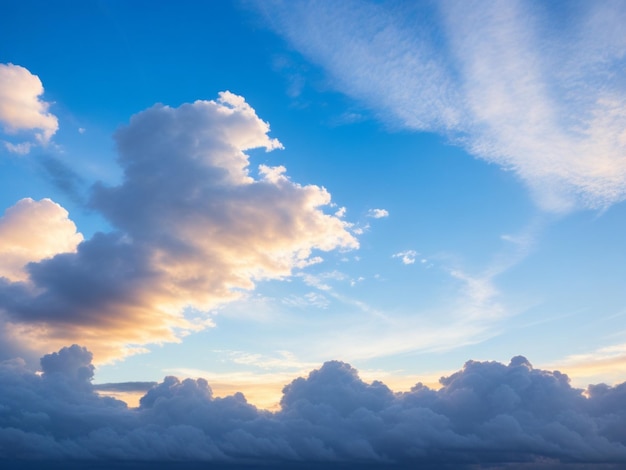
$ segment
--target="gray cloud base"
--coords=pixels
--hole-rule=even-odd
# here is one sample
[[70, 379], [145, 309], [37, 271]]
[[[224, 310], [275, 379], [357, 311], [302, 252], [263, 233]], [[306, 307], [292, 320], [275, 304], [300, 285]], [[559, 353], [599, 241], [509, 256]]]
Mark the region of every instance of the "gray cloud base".
[[436, 464], [467, 465], [490, 463], [550, 464], [626, 464], [626, 383], [613, 387], [602, 385], [591, 386], [586, 393], [570, 386], [566, 374], [535, 369], [520, 355], [508, 364], [468, 361], [461, 371], [441, 379], [442, 389], [434, 390], [419, 384], [407, 393], [393, 393], [383, 382], [364, 383], [350, 365], [336, 361], [328, 362], [305, 378], [298, 378], [285, 387], [280, 411], [274, 413], [257, 409], [248, 403], [242, 393], [215, 399], [207, 381], [168, 377], [145, 393], [138, 408], [128, 408], [121, 400], [99, 396], [91, 382], [93, 371], [90, 351], [75, 345], [41, 358], [42, 374], [31, 373], [20, 359], [0, 362], [0, 458], [7, 462], [91, 461], [158, 462], [170, 461], [211, 462], [222, 465], [275, 465], [333, 464], [339, 466]]

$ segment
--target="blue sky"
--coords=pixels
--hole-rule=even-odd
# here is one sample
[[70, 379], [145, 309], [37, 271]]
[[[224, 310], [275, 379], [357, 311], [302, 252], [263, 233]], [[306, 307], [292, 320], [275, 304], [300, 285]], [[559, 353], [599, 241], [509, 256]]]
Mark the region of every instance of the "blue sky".
[[[324, 261], [278, 281], [260, 282], [242, 301], [224, 304], [213, 317], [216, 326], [178, 344], [153, 347], [154, 362], [144, 355], [98, 371], [107, 380], [134, 374], [132, 362], [150, 366], [156, 380], [161, 374], [159, 356], [171, 357], [210, 370], [230, 362], [228, 352], [275, 357], [277, 351], [291, 351], [305, 364], [340, 357], [368, 366], [419, 375], [424, 365], [434, 373], [457, 367], [460, 359], [504, 359], [521, 352], [543, 364], [560, 364], [573, 355], [597, 354], [604, 347], [622, 345], [623, 257], [620, 181], [620, 135], [610, 135], [579, 155], [553, 155], [560, 166], [579, 159], [590, 169], [604, 157], [616, 167], [598, 186], [617, 180], [614, 197], [605, 200], [601, 190], [566, 189], [562, 206], [550, 207], [548, 192], [558, 184], [572, 184], [564, 174], [548, 182], [523, 176], [524, 172], [549, 171], [533, 161], [577, 128], [565, 122], [572, 116], [555, 116], [549, 124], [561, 129], [531, 130], [523, 105], [541, 107], [547, 116], [568, 105], [573, 112], [598, 113], [585, 98], [571, 104], [554, 94], [552, 102], [543, 102], [546, 89], [579, 91], [604, 78], [605, 93], [623, 101], [623, 76], [609, 74], [620, 66], [619, 22], [605, 16], [608, 6], [569, 5], [567, 22], [540, 5], [493, 6], [492, 20], [481, 27], [485, 34], [467, 33], [477, 43], [474, 47], [457, 45], [454, 35], [477, 19], [457, 17], [462, 7], [390, 5], [340, 6], [299, 4], [288, 9], [278, 4], [173, 7], [88, 2], [80, 6], [10, 5], [3, 49], [4, 62], [25, 67], [42, 81], [49, 113], [59, 118], [58, 130], [45, 147], [34, 147], [27, 156], [5, 151], [2, 202], [7, 209], [23, 197], [49, 198], [62, 205], [85, 238], [110, 227], [100, 214], [82, 205], [95, 181], [113, 185], [121, 178], [112, 134], [133, 115], [159, 102], [173, 107], [200, 99], [212, 100], [224, 89], [243, 96], [286, 149], [251, 153], [251, 171], [259, 164], [284, 165], [292, 182], [324, 186], [358, 233], [360, 249], [327, 253]], [[565, 48], [576, 23], [592, 23], [596, 16], [618, 30], [605, 29], [607, 57], [603, 62], [581, 50], [576, 59], [592, 62], [572, 65], [589, 83], [561, 83], [552, 63], [574, 62], [568, 57], [541, 54]], [[518, 150], [496, 140], [509, 138], [507, 116], [523, 139]], [[505, 121], [497, 124], [477, 113], [501, 105]], [[487, 88], [511, 90], [504, 98], [471, 91], [483, 82]], [[538, 64], [546, 70], [529, 77], [517, 77], [520, 68]], [[495, 147], [494, 156], [471, 150], [483, 139]], [[489, 48], [488, 35], [505, 37], [511, 44]], [[466, 120], [444, 123], [445, 112], [472, 115]], [[614, 143], [616, 156], [593, 154]], [[66, 191], [55, 167], [74, 182]], [[388, 217], [367, 217], [373, 209], [385, 209]], [[613, 126], [623, 125], [623, 116], [607, 116]], [[394, 254], [415, 253], [406, 264]], [[479, 112], [461, 109], [474, 99]], [[530, 50], [529, 44], [540, 40], [546, 47]], [[494, 20], [512, 14], [512, 25]], [[253, 331], [268, 329], [260, 342]], [[508, 62], [495, 68], [500, 53]], [[576, 145], [576, 134], [562, 145]], [[538, 140], [534, 132], [546, 132], [546, 139]], [[343, 18], [334, 25], [327, 17]], [[600, 47], [587, 40], [586, 48]]]
[[330, 360], [348, 361], [366, 381], [379, 379], [398, 392], [421, 381], [433, 387], [469, 360], [503, 362], [521, 353], [537, 367], [567, 373], [576, 388], [602, 382], [612, 385], [626, 381], [626, 111], [626, 5], [622, 2], [326, 2], [74, 2], [8, 1], [0, 18], [0, 191], [1, 334], [0, 359], [22, 358], [35, 371], [39, 357], [75, 343], [92, 350], [96, 383], [157, 382], [167, 375], [207, 379], [218, 396], [241, 390], [252, 404], [276, 409], [283, 385]]

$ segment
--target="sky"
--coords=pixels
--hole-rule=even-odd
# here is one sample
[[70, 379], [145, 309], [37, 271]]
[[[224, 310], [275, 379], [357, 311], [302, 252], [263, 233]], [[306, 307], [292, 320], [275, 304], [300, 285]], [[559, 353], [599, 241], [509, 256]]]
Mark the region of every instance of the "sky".
[[233, 462], [435, 463], [511, 462], [537, 464], [626, 462], [626, 286], [626, 3], [622, 1], [568, 2], [500, 1], [376, 2], [270, 1], [210, 2], [4, 0], [0, 17], [0, 373], [6, 386], [0, 396], [0, 458], [166, 460]]

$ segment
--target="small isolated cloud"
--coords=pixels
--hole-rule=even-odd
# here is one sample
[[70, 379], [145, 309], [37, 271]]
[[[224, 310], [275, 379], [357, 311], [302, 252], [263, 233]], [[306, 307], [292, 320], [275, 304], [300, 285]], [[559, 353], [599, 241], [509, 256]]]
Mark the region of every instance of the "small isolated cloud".
[[351, 279], [350, 282], [350, 286], [353, 287], [358, 283], [359, 283], [365, 280], [365, 278], [361, 276], [359, 276], [359, 277], [355, 279]]
[[407, 265], [414, 264], [419, 253], [414, 250], [408, 250], [400, 252], [399, 252], [391, 256], [394, 258], [400, 258], [403, 264]]
[[[19, 138], [23, 137], [24, 133], [32, 133], [37, 144], [47, 144], [58, 129], [58, 118], [48, 111], [50, 103], [44, 101], [39, 98], [44, 92], [43, 86], [39, 78], [23, 67], [9, 63], [10, 64], [0, 64], [0, 124], [5, 134]], [[26, 142], [4, 142], [5, 147], [12, 152], [20, 154], [27, 154], [34, 143], [26, 140]]]
[[[76, 230], [61, 207], [51, 202], [22, 202], [5, 216], [4, 224], [16, 234], [11, 248], [3, 256], [16, 259], [2, 268], [11, 276], [0, 280], [0, 316], [14, 335], [36, 350], [50, 350], [62, 343], [87, 340], [101, 362], [135, 351], [142, 344], [178, 340], [183, 334], [207, 327], [211, 323], [184, 315], [187, 307], [204, 312], [238, 298], [262, 279], [285, 279], [296, 269], [321, 261], [314, 252], [358, 248], [358, 242], [348, 230], [350, 224], [322, 210], [331, 203], [331, 196], [322, 186], [297, 184], [287, 177], [285, 167], [260, 167], [258, 180], [250, 176], [247, 150], [255, 148], [281, 149], [281, 142], [268, 136], [269, 127], [241, 97], [224, 91], [216, 101], [198, 101], [175, 108], [157, 105], [132, 117], [115, 135], [124, 179], [118, 186], [94, 185], [89, 205], [107, 218], [114, 231], [97, 234], [77, 245], [77, 234], [66, 244], [66, 239]], [[56, 231], [40, 229], [53, 216]]]
[[367, 214], [368, 217], [375, 218], [375, 219], [384, 218], [389, 216], [389, 212], [387, 210], [383, 209], [370, 209]]
[[346, 207], [341, 207], [335, 212], [335, 216], [340, 218], [344, 217], [347, 211]]
[[[626, 385], [592, 385], [585, 391], [571, 387], [567, 376], [558, 371], [535, 369], [525, 357], [517, 356], [507, 363], [467, 361], [462, 369], [441, 379], [438, 391], [419, 382], [407, 392], [395, 393], [381, 381], [365, 382], [347, 362], [331, 361], [284, 386], [280, 407], [275, 413], [257, 409], [239, 392], [217, 399], [209, 382], [202, 378], [181, 380], [171, 375], [155, 385], [132, 383], [111, 388], [119, 390], [137, 390], [149, 386], [137, 409], [128, 409], [124, 402], [98, 395], [99, 387], [91, 384], [94, 370], [90, 351], [75, 345], [41, 358], [41, 374], [32, 373], [20, 359], [0, 362], [0, 443], [0, 459], [33, 459], [33, 463], [48, 462], [88, 461], [97, 466], [103, 462], [166, 461], [183, 465], [187, 462], [290, 468], [306, 463], [357, 467], [441, 468], [454, 463], [454, 468], [474, 468], [479, 463], [500, 468], [521, 464], [542, 467], [547, 462], [593, 468], [608, 463], [613, 468], [626, 464], [626, 415], [623, 404], [626, 399]], [[293, 362], [288, 353], [279, 360]], [[245, 362], [260, 360], [254, 356]]]

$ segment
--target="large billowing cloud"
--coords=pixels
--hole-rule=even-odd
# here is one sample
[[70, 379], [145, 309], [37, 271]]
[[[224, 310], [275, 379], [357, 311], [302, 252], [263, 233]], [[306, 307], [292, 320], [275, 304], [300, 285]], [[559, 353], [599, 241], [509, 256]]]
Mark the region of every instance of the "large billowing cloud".
[[626, 91], [624, 76], [626, 61], [626, 3], [610, 1], [572, 2], [555, 8], [530, 1], [477, 2], [452, 0], [432, 3], [380, 2], [257, 2], [270, 24], [307, 58], [325, 68], [333, 86], [371, 108], [383, 121], [408, 129], [442, 133], [474, 155], [516, 172], [531, 189], [541, 207], [558, 212], [576, 207], [605, 208], [626, 198]]
[[302, 186], [289, 180], [283, 167], [259, 166], [257, 178], [248, 170], [249, 158], [245, 151], [261, 147], [268, 151], [282, 147], [278, 141], [268, 137], [269, 127], [241, 97], [224, 91], [217, 101], [200, 101], [175, 108], [159, 105], [133, 116], [129, 124], [115, 135], [124, 176], [120, 186], [109, 187], [99, 184], [94, 187], [91, 205], [108, 219], [115, 229], [109, 233], [99, 233], [79, 245], [75, 253], [65, 253], [27, 265], [28, 281], [23, 284], [0, 279], [0, 306], [15, 333], [28, 339], [35, 348], [49, 350], [71, 341], [82, 341], [90, 345], [100, 360], [125, 354], [145, 343], [175, 340], [187, 331], [206, 327], [211, 320], [196, 311], [191, 318], [183, 314], [187, 306], [205, 312], [239, 296], [242, 290], [252, 289], [257, 280], [285, 278], [295, 269], [320, 260], [314, 252], [359, 246], [345, 221], [323, 211], [324, 206], [330, 206], [330, 194], [323, 188], [312, 185]]
[[289, 466], [299, 462], [370, 464], [454, 464], [460, 469], [478, 463], [584, 463], [591, 465], [626, 463], [626, 412], [624, 408], [626, 384], [611, 387], [604, 385], [591, 386], [585, 394], [569, 385], [567, 376], [560, 373], [534, 369], [526, 359], [518, 355], [508, 364], [468, 361], [461, 371], [441, 379], [441, 389], [433, 390], [418, 383], [410, 392], [395, 393], [381, 382], [364, 383], [347, 363], [332, 361], [285, 387], [280, 411], [272, 413], [256, 409], [239, 393], [223, 398], [214, 398], [209, 384], [203, 379], [181, 381], [169, 376], [146, 393], [137, 409], [128, 409], [122, 401], [98, 396], [90, 382], [93, 372], [90, 352], [76, 345], [41, 358], [42, 375], [29, 372], [19, 360], [0, 362], [0, 459], [63, 459], [212, 461], [235, 464], [266, 463]]
[[[0, 64], [0, 123], [5, 133], [12, 135], [22, 132], [34, 132], [36, 143], [47, 144], [58, 128], [58, 121], [56, 116], [48, 112], [49, 104], [39, 98], [44, 92], [42, 83], [37, 75], [33, 75], [30, 71], [23, 67], [9, 63], [10, 64]], [[27, 154], [33, 144], [30, 140], [21, 142], [4, 142], [5, 147], [11, 152]]]

